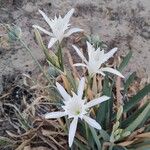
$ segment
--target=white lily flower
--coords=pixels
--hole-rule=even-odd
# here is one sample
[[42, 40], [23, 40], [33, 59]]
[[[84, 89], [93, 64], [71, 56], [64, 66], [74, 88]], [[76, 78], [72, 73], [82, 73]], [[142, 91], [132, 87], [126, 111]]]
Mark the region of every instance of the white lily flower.
[[71, 28], [70, 30], [70, 23], [69, 25], [70, 18], [72, 15], [74, 11], [74, 9], [71, 9], [64, 17], [63, 19], [59, 14], [59, 17], [54, 16], [56, 17], [53, 19], [49, 19], [43, 11], [39, 10], [40, 13], [43, 17], [47, 23], [50, 27], [52, 31], [53, 32], [50, 32], [41, 27], [37, 25], [33, 25], [34, 28], [38, 29], [48, 35], [52, 37], [51, 38], [48, 45], [48, 48], [51, 48], [55, 42], [59, 41], [60, 44], [63, 39], [63, 38], [67, 37], [74, 33], [83, 31], [82, 29], [76, 28]]
[[84, 62], [85, 63], [77, 63], [73, 65], [76, 66], [80, 66], [85, 67], [87, 68], [90, 75], [92, 76], [98, 73], [98, 74], [102, 74], [104, 77], [105, 75], [104, 71], [105, 72], [109, 72], [117, 75], [123, 78], [125, 77], [120, 73], [120, 72], [115, 69], [108, 67], [102, 67], [100, 66], [108, 60], [108, 59], [112, 57], [117, 50], [117, 48], [114, 48], [107, 53], [105, 55], [104, 50], [100, 50], [100, 46], [96, 51], [95, 49], [87, 40], [87, 44], [88, 54], [89, 60], [87, 60], [78, 48], [74, 45], [72, 45], [74, 49], [75, 49], [77, 53]]
[[56, 112], [47, 113], [45, 116], [46, 119], [59, 118], [64, 116], [68, 116], [68, 118], [73, 118], [73, 119], [70, 125], [69, 132], [69, 147], [71, 147], [74, 139], [77, 127], [78, 120], [80, 117], [81, 121], [82, 119], [88, 123], [91, 126], [99, 130], [101, 129], [101, 126], [93, 119], [88, 116], [89, 109], [94, 106], [103, 102], [109, 99], [109, 97], [105, 96], [100, 97], [90, 101], [88, 103], [86, 99], [82, 99], [83, 95], [85, 80], [85, 78], [81, 78], [80, 82], [79, 83], [77, 94], [76, 95], [73, 91], [73, 96], [70, 96], [65, 90], [59, 83], [56, 83], [56, 85], [58, 89], [64, 100], [63, 102], [64, 104], [62, 107], [64, 111], [60, 111]]

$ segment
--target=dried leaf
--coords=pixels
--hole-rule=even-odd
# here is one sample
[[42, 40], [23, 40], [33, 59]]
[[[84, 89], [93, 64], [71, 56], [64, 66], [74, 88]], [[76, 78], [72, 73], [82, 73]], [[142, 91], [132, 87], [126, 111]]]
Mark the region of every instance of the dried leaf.
[[121, 92], [120, 94], [121, 88], [121, 78], [119, 77], [117, 77], [116, 82], [116, 94], [117, 104], [117, 108], [121, 107], [119, 106], [123, 104], [122, 97]]
[[25, 140], [14, 150], [23, 150], [25, 146], [29, 143], [30, 143], [31, 139], [27, 139], [29, 140]]
[[150, 132], [145, 133], [139, 134], [135, 137], [138, 138], [150, 138]]
[[95, 96], [97, 93], [97, 89], [98, 91], [97, 87], [97, 83], [96, 74], [93, 78], [92, 90]]
[[67, 76], [61, 75], [61, 77], [63, 81], [64, 87], [67, 91], [67, 92], [71, 94], [71, 89], [68, 79], [65, 77]]

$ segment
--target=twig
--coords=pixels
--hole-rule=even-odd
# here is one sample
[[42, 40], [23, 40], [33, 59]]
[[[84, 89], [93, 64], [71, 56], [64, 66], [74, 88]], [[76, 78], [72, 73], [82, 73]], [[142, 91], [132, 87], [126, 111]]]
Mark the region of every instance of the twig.
[[73, 60], [69, 51], [67, 49], [66, 51], [69, 61], [71, 68], [72, 66], [74, 77], [79, 77], [79, 75], [76, 69], [73, 65]]
[[121, 78], [119, 77], [117, 77], [116, 82], [116, 94], [117, 104], [117, 108], [119, 108], [119, 106], [123, 104], [122, 97], [121, 92], [120, 94], [121, 88]]

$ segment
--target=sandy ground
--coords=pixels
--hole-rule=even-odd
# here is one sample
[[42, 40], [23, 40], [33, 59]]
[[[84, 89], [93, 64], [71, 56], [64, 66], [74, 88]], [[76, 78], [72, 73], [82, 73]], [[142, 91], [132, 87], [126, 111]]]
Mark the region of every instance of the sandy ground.
[[[111, 47], [109, 48], [118, 47], [119, 49], [119, 54], [126, 54], [129, 50], [133, 51], [133, 56], [128, 68], [124, 71], [129, 73], [134, 71], [138, 71], [139, 76], [144, 77], [150, 75], [150, 0], [88, 0], [27, 0], [0, 0], [0, 23], [13, 23], [21, 27], [23, 33], [23, 37], [30, 48], [32, 48], [32, 52], [36, 58], [40, 61], [44, 58], [43, 54], [36, 44], [34, 37], [32, 25], [37, 24], [46, 28], [48, 27], [41, 15], [38, 13], [38, 9], [42, 9], [48, 16], [53, 18], [56, 13], [64, 14], [73, 7], [75, 8], [75, 12], [72, 18], [72, 25], [78, 27], [83, 28], [88, 35], [94, 34], [100, 36], [103, 41], [107, 43]], [[27, 73], [36, 69], [35, 65], [29, 54], [17, 43], [8, 48], [4, 47], [1, 43], [0, 46], [0, 92], [3, 88], [2, 85], [3, 81], [3, 77], [7, 74], [12, 74], [18, 71]], [[42, 34], [44, 38], [48, 41], [48, 37]], [[2, 38], [2, 32], [0, 35]]]

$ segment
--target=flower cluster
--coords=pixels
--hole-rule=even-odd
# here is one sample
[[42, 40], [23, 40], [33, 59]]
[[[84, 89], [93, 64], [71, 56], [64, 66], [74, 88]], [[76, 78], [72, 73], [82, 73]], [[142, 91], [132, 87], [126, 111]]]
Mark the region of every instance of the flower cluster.
[[[73, 90], [71, 95], [67, 93], [63, 86], [56, 82], [56, 86], [63, 99], [63, 102], [62, 111], [54, 112], [49, 113], [45, 114], [45, 118], [48, 119], [52, 119], [61, 117], [66, 116], [68, 116], [68, 119], [72, 119], [69, 130], [69, 144], [70, 148], [72, 146], [76, 131], [77, 127], [77, 124], [79, 119], [83, 120], [89, 124], [91, 126], [99, 130], [101, 129], [101, 128], [100, 124], [93, 119], [89, 117], [90, 113], [90, 108], [103, 102], [111, 98], [105, 95], [94, 99], [89, 101], [89, 100], [84, 93], [84, 91], [86, 83], [86, 78], [82, 77], [80, 80], [78, 87], [77, 93], [76, 94]], [[86, 67], [88, 71], [89, 76], [92, 77], [97, 74], [101, 74], [101, 75], [105, 76], [105, 72], [107, 72], [112, 73], [121, 77], [124, 78], [124, 76], [118, 71], [112, 68], [108, 67], [103, 67], [102, 65], [110, 58], [114, 55], [118, 48], [114, 48], [107, 53], [104, 53], [104, 50], [99, 48], [95, 49], [93, 45], [91, 45], [87, 40], [88, 59], [89, 60], [87, 60], [79, 49], [74, 45], [73, 46], [73, 47], [81, 59], [82, 59], [83, 63], [77, 63], [73, 65], [75, 66], [79, 66]], [[74, 33], [83, 31], [82, 29], [76, 28], [70, 28], [70, 26], [69, 22], [72, 15], [75, 9], [71, 9], [63, 18], [60, 16], [53, 19], [49, 19], [43, 11], [39, 10], [40, 13], [43, 17], [51, 29], [51, 32], [46, 30], [43, 28], [37, 25], [33, 25], [33, 27], [43, 32], [51, 37], [51, 38], [48, 44], [48, 48], [51, 48], [57, 41], [59, 45], [60, 43], [61, 45], [62, 40], [67, 37]]]
[[100, 50], [100, 46], [96, 51], [95, 49], [87, 40], [87, 44], [88, 54], [89, 59], [87, 62], [87, 60], [80, 51], [74, 44], [73, 47], [76, 51], [77, 53], [84, 62], [86, 64], [81, 63], [77, 63], [73, 65], [76, 66], [82, 66], [87, 68], [90, 75], [92, 76], [98, 73], [99, 74], [103, 75], [104, 76], [105, 76], [104, 72], [109, 72], [117, 75], [123, 78], [125, 77], [118, 71], [112, 68], [108, 67], [102, 67], [100, 66], [108, 60], [108, 59], [112, 57], [117, 50], [117, 48], [114, 48], [107, 53], [105, 55], [104, 50]]
[[58, 41], [60, 43], [62, 42], [63, 38], [69, 37], [70, 35], [74, 33], [83, 31], [82, 29], [76, 28], [71, 28], [70, 30], [70, 23], [69, 25], [70, 18], [72, 15], [74, 11], [74, 9], [71, 9], [64, 17], [63, 19], [59, 14], [59, 17], [54, 16], [56, 17], [53, 19], [49, 19], [43, 11], [39, 10], [39, 12], [43, 17], [47, 23], [50, 27], [52, 31], [53, 32], [48, 31], [41, 27], [37, 25], [33, 25], [33, 27], [38, 29], [40, 30], [51, 37], [50, 42], [49, 40], [48, 48], [51, 48], [54, 44], [55, 43]]
[[63, 100], [64, 105], [62, 107], [64, 111], [55, 112], [47, 113], [45, 116], [46, 119], [59, 118], [59, 117], [68, 116], [68, 118], [73, 118], [73, 120], [71, 124], [70, 123], [69, 136], [69, 145], [71, 148], [75, 134], [77, 126], [77, 123], [79, 118], [84, 120], [91, 126], [95, 128], [100, 130], [101, 128], [101, 126], [93, 119], [89, 117], [89, 109], [94, 106], [103, 102], [109, 99], [109, 97], [105, 96], [100, 97], [90, 101], [88, 103], [86, 98], [83, 98], [83, 94], [85, 82], [85, 78], [81, 78], [78, 88], [77, 94], [76, 95], [73, 91], [72, 94], [74, 96], [70, 96], [61, 85], [57, 82], [56, 84], [57, 88], [62, 96], [64, 101]]

